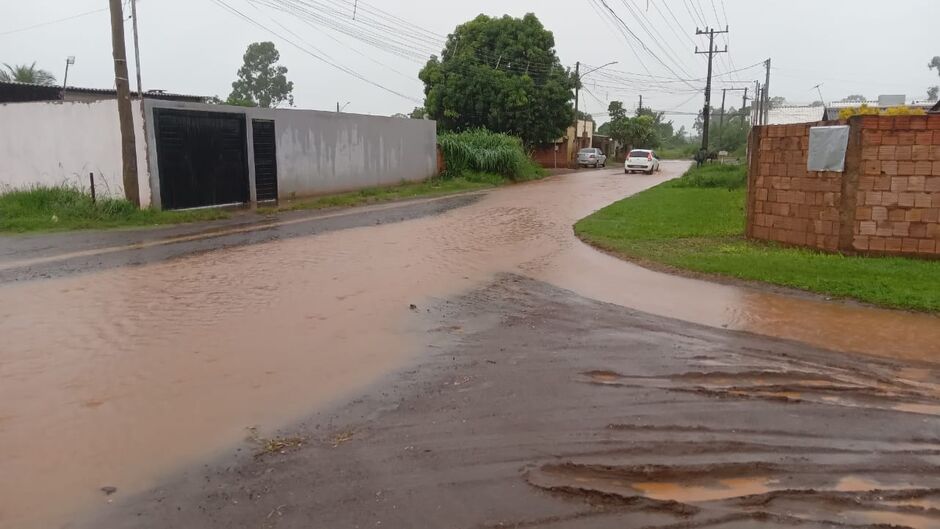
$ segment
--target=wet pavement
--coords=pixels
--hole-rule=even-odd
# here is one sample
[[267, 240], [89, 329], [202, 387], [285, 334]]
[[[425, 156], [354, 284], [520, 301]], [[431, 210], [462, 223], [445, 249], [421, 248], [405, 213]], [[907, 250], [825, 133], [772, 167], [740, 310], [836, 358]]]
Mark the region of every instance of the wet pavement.
[[[763, 383], [768, 367], [752, 369], [747, 389], [709, 385], [702, 398], [777, 402], [797, 396], [814, 406], [847, 410], [875, 408], [899, 417], [913, 416], [931, 437], [933, 406], [933, 361], [940, 352], [940, 318], [680, 278], [650, 271], [594, 251], [573, 237], [571, 224], [594, 210], [678, 174], [685, 166], [670, 162], [659, 176], [626, 176], [616, 171], [586, 171], [475, 195], [316, 215], [299, 214], [263, 228], [227, 224], [206, 235], [197, 227], [140, 240], [119, 239], [138, 235], [83, 236], [88, 241], [63, 247], [40, 239], [0, 241], [0, 422], [0, 527], [56, 527], [87, 514], [112, 509], [150, 488], [179, 479], [179, 472], [245, 449], [246, 427], [256, 427], [261, 438], [316, 411], [341, 406], [367, 388], [391, 383], [390, 375], [429, 358], [431, 307], [490, 287], [500, 274], [511, 273], [569, 290], [571, 299], [588, 298], [688, 322], [800, 341], [817, 347], [904, 359], [907, 376], [923, 395], [908, 395], [894, 403], [883, 395], [875, 406], [868, 396], [810, 392], [799, 382]], [[607, 389], [636, 386], [629, 369], [614, 365], [586, 367], [578, 374], [607, 370], [600, 383], [577, 383]], [[692, 488], [779, 489], [762, 474], [715, 475], [750, 482], [695, 482]], [[668, 378], [640, 383], [619, 403], [628, 406], [634, 392], [670, 392], [683, 382]], [[656, 331], [661, 356], [684, 334], [682, 324]], [[665, 486], [660, 476], [628, 475], [653, 499]], [[591, 331], [591, 321], [575, 331], [535, 326], [536, 331], [560, 339]], [[541, 487], [536, 481], [554, 476], [550, 466], [514, 482], [515, 487]], [[155, 526], [212, 527], [205, 519]], [[393, 404], [362, 413], [375, 417]], [[739, 333], [725, 332], [739, 340], [758, 340]], [[119, 489], [111, 496], [100, 492], [107, 485]], [[499, 442], [503, 433], [493, 430], [491, 442]], [[98, 527], [120, 526], [120, 517]], [[814, 378], [812, 384], [837, 383]]]

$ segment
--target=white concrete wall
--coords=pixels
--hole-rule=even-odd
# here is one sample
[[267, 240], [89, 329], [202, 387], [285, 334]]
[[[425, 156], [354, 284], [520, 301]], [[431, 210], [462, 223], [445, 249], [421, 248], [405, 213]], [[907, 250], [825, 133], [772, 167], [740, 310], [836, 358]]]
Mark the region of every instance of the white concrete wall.
[[[252, 108], [170, 101], [147, 100], [147, 115], [152, 117], [154, 108], [163, 108], [245, 114], [247, 121], [249, 168], [249, 181], [252, 202], [255, 201], [255, 176], [251, 119], [275, 120], [279, 198], [284, 199], [360, 189], [373, 186], [398, 184], [403, 181], [420, 181], [437, 175], [437, 144], [436, 121], [418, 120], [309, 110]], [[155, 206], [160, 206], [160, 177], [155, 143], [150, 141], [151, 183]], [[148, 132], [154, 135], [153, 120], [148, 121]]]
[[277, 110], [274, 114], [276, 125], [279, 196], [283, 199], [293, 197], [359, 189], [372, 186], [391, 185], [406, 181], [420, 181], [434, 176], [437, 170], [436, 147], [436, 124], [432, 121], [313, 111]]
[[[95, 172], [96, 193], [100, 196], [123, 197], [122, 169], [120, 132], [116, 100], [92, 102], [45, 102], [0, 104], [0, 192], [13, 188], [19, 189], [37, 185], [70, 185], [89, 190], [89, 172]], [[133, 105], [136, 135], [141, 206], [148, 207], [151, 202], [150, 183], [139, 102]]]

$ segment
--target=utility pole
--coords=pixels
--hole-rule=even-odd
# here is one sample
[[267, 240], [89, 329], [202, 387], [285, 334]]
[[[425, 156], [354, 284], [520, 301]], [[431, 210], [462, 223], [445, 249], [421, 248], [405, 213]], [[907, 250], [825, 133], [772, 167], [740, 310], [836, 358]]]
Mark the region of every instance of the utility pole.
[[139, 42], [138, 23], [136, 5], [137, 0], [130, 0], [132, 16], [132, 21], [133, 37], [135, 56], [136, 77], [138, 96], [141, 100], [141, 108], [143, 113], [143, 99], [141, 75], [140, 59]]
[[770, 83], [771, 63], [771, 59], [769, 58], [765, 61], [766, 71], [766, 75], [765, 82], [763, 86], [764, 94], [763, 117], [762, 124], [767, 124], [769, 115], [770, 105]]
[[719, 120], [718, 139], [718, 145], [720, 151], [721, 149], [721, 135], [722, 131], [725, 112], [726, 96], [728, 89], [722, 89], [722, 98], [721, 111]]
[[573, 122], [573, 128], [572, 137], [568, 143], [569, 148], [566, 154], [569, 166], [577, 168], [574, 165], [572, 146], [574, 145], [574, 141], [578, 136], [579, 110], [579, 92], [581, 83], [580, 68], [580, 60], [576, 64], [575, 77], [576, 81], [575, 92], [575, 100]]
[[[727, 92], [740, 91], [745, 91], [744, 102], [742, 105], [746, 105], [747, 93], [747, 88], [726, 88], [722, 90], [722, 102], [718, 136], [719, 138], [719, 149], [721, 146], [721, 133], [723, 129], [723, 123], [725, 114], [725, 110], [726, 96]], [[743, 106], [742, 107], [743, 112]]]
[[125, 44], [122, 7], [121, 0], [109, 0], [111, 20], [113, 56], [115, 75], [115, 81], [122, 148], [123, 180], [124, 189], [127, 200], [139, 207], [140, 203], [137, 166], [136, 143], [131, 105]]
[[[579, 94], [582, 78], [592, 73], [609, 66], [617, 64], [617, 61], [613, 61], [603, 65], [594, 68], [586, 72], [582, 75], [580, 72], [580, 60], [576, 64], [575, 76], [576, 82], [575, 91], [574, 120], [574, 137], [578, 138], [579, 110]], [[568, 153], [569, 164], [573, 165], [574, 161], [571, 152]]]
[[639, 101], [638, 114], [643, 108], [643, 97], [641, 93], [639, 96]]
[[716, 50], [714, 44], [714, 38], [716, 34], [728, 33], [728, 28], [722, 31], [717, 31], [712, 28], [705, 28], [705, 30], [696, 29], [696, 35], [701, 35], [705, 34], [709, 35], [709, 49], [703, 52], [698, 50], [696, 45], [695, 54], [708, 54], [707, 81], [705, 91], [705, 104], [703, 110], [703, 131], [702, 148], [707, 153], [709, 144], [710, 112], [711, 92], [714, 55], [718, 53], [727, 53], [728, 50], [726, 45], [724, 50]]
[[748, 97], [748, 92], [749, 88], [745, 86], [741, 109], [742, 127], [745, 123], [746, 112], [745, 111], [747, 105]]
[[752, 110], [752, 126], [758, 126], [761, 124], [760, 121], [761, 115], [760, 110], [760, 106], [762, 101], [761, 94], [760, 82], [755, 79], [755, 98], [753, 99]]

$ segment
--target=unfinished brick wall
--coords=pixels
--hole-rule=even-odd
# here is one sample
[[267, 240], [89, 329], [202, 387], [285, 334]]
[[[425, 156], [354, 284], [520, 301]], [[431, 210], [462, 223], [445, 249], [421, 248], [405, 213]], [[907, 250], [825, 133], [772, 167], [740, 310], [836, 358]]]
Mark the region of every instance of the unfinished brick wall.
[[807, 161], [810, 124], [756, 127], [752, 143], [757, 142], [756, 155], [752, 160], [749, 182], [748, 235], [754, 238], [833, 251], [838, 249], [839, 235], [839, 205], [842, 199], [842, 173], [807, 172]]
[[747, 235], [752, 238], [826, 250], [853, 253], [940, 257], [940, 115], [924, 116], [863, 116], [849, 120], [851, 130], [844, 172], [810, 172], [806, 170], [810, 126], [836, 123], [807, 124], [755, 127], [750, 140], [751, 154], [749, 177]]
[[883, 117], [861, 120], [861, 165], [856, 202], [854, 234], [851, 248], [861, 252], [875, 252], [936, 255], [940, 254], [940, 116], [914, 116], [910, 117]]

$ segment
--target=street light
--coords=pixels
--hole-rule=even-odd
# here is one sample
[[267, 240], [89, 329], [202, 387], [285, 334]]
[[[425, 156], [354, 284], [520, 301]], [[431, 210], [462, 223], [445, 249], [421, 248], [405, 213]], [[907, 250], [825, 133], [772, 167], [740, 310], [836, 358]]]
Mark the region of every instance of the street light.
[[579, 80], [592, 73], [599, 70], [613, 65], [618, 64], [618, 61], [613, 61], [598, 67], [592, 69], [580, 75]]
[[70, 65], [75, 64], [75, 56], [68, 56], [66, 61], [66, 65], [63, 84], [63, 93], [67, 87], [67, 82], [69, 69]]
[[[592, 69], [582, 74], [580, 72], [580, 62], [576, 63], [576, 94], [574, 112], [574, 129], [573, 136], [577, 139], [578, 133], [579, 113], [579, 99], [581, 80], [588, 75], [606, 67], [618, 64], [618, 61], [613, 61]], [[573, 153], [569, 151], [568, 155], [570, 160], [572, 159]], [[569, 142], [569, 150], [573, 143], [574, 142]]]

